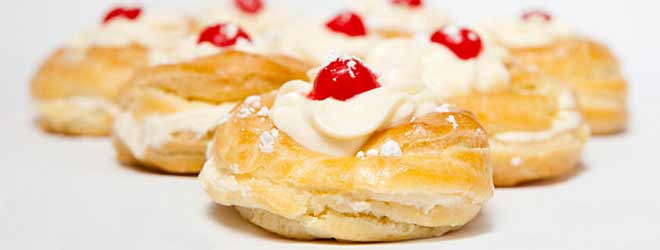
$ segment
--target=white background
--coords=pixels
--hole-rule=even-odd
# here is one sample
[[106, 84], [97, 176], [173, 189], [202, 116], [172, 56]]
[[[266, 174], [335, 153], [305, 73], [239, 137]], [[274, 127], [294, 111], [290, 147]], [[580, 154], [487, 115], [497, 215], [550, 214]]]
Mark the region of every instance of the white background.
[[[28, 82], [39, 63], [46, 55], [81, 29], [99, 22], [101, 16], [112, 4], [108, 1], [74, 0], [28, 0], [24, 1], [4, 1], [0, 10], [0, 77], [0, 168], [0, 249], [273, 249], [326, 249], [351, 247], [346, 244], [327, 241], [301, 242], [286, 240], [265, 232], [240, 220], [232, 210], [214, 205], [203, 192], [195, 178], [160, 175], [121, 166], [115, 162], [113, 149], [106, 139], [73, 139], [43, 134], [34, 125], [34, 114], [29, 104]], [[532, 6], [545, 6], [561, 19], [572, 23], [583, 32], [608, 43], [621, 59], [631, 87], [631, 127], [627, 133], [594, 139], [589, 143], [581, 169], [570, 177], [520, 188], [499, 189], [478, 218], [464, 229], [440, 238], [387, 244], [360, 244], [360, 248], [387, 249], [405, 248], [449, 249], [660, 249], [660, 187], [658, 158], [660, 91], [658, 78], [660, 37], [658, 29], [660, 10], [656, 1], [564, 1], [442, 0], [442, 5], [457, 21], [467, 23], [478, 17], [516, 15], [520, 9]], [[289, 6], [304, 15], [333, 12], [340, 6], [339, 1], [271, 1], [274, 5]], [[176, 6], [188, 9], [206, 5], [193, 1], [154, 1], [145, 1], [147, 6]]]

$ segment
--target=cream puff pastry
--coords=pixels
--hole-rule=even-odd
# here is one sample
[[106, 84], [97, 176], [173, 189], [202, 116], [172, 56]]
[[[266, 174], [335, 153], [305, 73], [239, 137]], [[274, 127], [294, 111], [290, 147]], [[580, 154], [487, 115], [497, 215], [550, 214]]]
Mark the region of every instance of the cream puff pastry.
[[483, 43], [478, 34], [470, 30], [453, 26], [448, 26], [433, 33], [430, 40], [392, 39], [376, 45], [367, 53], [366, 62], [381, 74], [381, 81], [385, 84], [416, 86], [422, 89], [415, 97], [420, 106], [454, 105], [475, 112], [489, 133], [494, 174], [494, 182], [496, 186], [511, 186], [531, 181], [556, 177], [571, 172], [577, 165], [588, 136], [588, 128], [582, 120], [570, 88], [558, 83], [553, 79], [537, 72], [531, 72], [522, 67], [505, 64], [505, 51], [493, 45]]
[[194, 24], [191, 20], [177, 15], [166, 15], [143, 13], [141, 9], [118, 8], [109, 12], [103, 20], [103, 24], [80, 34], [74, 39], [50, 56], [39, 69], [31, 83], [32, 95], [39, 113], [39, 122], [42, 128], [50, 132], [77, 135], [108, 135], [114, 118], [119, 110], [115, 103], [118, 93], [137, 68], [146, 67], [149, 63], [149, 52], [156, 47], [168, 46], [192, 32]]
[[613, 54], [603, 45], [583, 36], [578, 35], [566, 25], [554, 19], [550, 14], [540, 11], [526, 12], [519, 20], [487, 22], [481, 26], [489, 39], [498, 44], [508, 49], [514, 63], [524, 64], [531, 68], [552, 76], [575, 87], [578, 98], [578, 103], [583, 116], [594, 134], [609, 134], [624, 130], [627, 123], [627, 84], [621, 73], [619, 63]]
[[[126, 164], [139, 165], [170, 173], [185, 174], [194, 174], [199, 172], [205, 160], [204, 154], [206, 146], [214, 128], [223, 122], [225, 117], [236, 104], [248, 96], [269, 92], [276, 89], [287, 81], [295, 79], [306, 79], [307, 66], [301, 62], [288, 57], [257, 52], [257, 41], [236, 25], [225, 23], [208, 27], [198, 37], [183, 43], [177, 48], [171, 51], [163, 51], [159, 57], [164, 64], [141, 70], [130, 82], [130, 86], [122, 95], [120, 104], [123, 110], [114, 125], [113, 137], [119, 160]], [[258, 113], [264, 111], [251, 109], [250, 112]]]
[[[204, 188], [213, 200], [223, 205], [234, 206], [241, 216], [264, 229], [289, 238], [305, 240], [318, 239], [335, 239], [343, 241], [395, 241], [438, 236], [461, 227], [473, 219], [493, 192], [491, 169], [488, 160], [488, 136], [472, 113], [460, 110], [434, 109], [417, 110], [413, 103], [412, 94], [415, 90], [396, 86], [380, 86], [374, 74], [356, 58], [340, 57], [318, 71], [313, 84], [303, 81], [292, 81], [285, 84], [277, 93], [253, 97], [259, 105], [246, 101], [235, 108], [227, 122], [218, 127], [207, 151], [208, 159], [199, 177]], [[268, 115], [251, 114], [243, 115], [246, 108], [269, 109]]]

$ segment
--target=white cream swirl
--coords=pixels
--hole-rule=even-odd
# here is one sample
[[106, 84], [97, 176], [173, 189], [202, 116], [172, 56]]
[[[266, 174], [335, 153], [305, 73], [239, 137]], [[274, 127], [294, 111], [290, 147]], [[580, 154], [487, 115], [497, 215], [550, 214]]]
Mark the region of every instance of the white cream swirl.
[[502, 61], [502, 56], [497, 48], [486, 45], [479, 56], [473, 59], [461, 60], [451, 51], [445, 47], [425, 40], [395, 39], [388, 39], [377, 45], [368, 52], [365, 61], [376, 72], [381, 74], [379, 81], [384, 85], [395, 85], [417, 83], [423, 84], [425, 88], [424, 94], [430, 94], [441, 100], [445, 98], [462, 94], [466, 94], [472, 91], [488, 91], [507, 86], [509, 81], [508, 71]]
[[529, 48], [546, 46], [553, 43], [558, 39], [574, 35], [574, 31], [567, 25], [561, 22], [554, 20], [547, 21], [539, 18], [533, 18], [525, 20], [521, 19], [513, 20], [503, 20], [497, 19], [484, 21], [477, 24], [478, 29], [484, 34], [486, 39], [508, 48]]
[[219, 23], [224, 23], [229, 22], [234, 23], [244, 28], [249, 34], [260, 35], [266, 35], [281, 27], [284, 27], [294, 18], [284, 14], [288, 12], [267, 7], [255, 14], [246, 14], [234, 8], [229, 8], [225, 7], [215, 7], [209, 8], [196, 18], [202, 25], [213, 25]]
[[235, 50], [247, 52], [255, 54], [265, 54], [269, 52], [270, 48], [267, 41], [265, 41], [257, 37], [252, 37], [250, 41], [243, 39], [239, 39], [235, 45], [224, 47], [220, 47], [207, 43], [198, 44], [198, 36], [191, 36], [186, 39], [177, 45], [172, 47], [167, 47], [151, 50], [149, 53], [149, 61], [152, 66], [167, 64], [173, 64], [190, 61], [195, 59], [214, 55], [229, 50]]
[[170, 46], [177, 43], [189, 35], [192, 31], [189, 21], [185, 16], [178, 14], [160, 14], [144, 13], [135, 20], [120, 19], [116, 19], [85, 31], [79, 34], [67, 44], [67, 47], [77, 49], [85, 49], [93, 46], [108, 47], [119, 47], [134, 44], [143, 46], [150, 49]]
[[328, 55], [353, 55], [360, 56], [375, 42], [379, 40], [377, 37], [370, 35], [362, 37], [351, 37], [328, 30], [324, 24], [313, 23], [315, 24], [298, 22], [294, 24], [290, 24], [275, 32], [273, 37], [273, 51], [279, 53], [302, 59], [314, 64], [320, 64], [328, 60]]
[[354, 0], [348, 2], [350, 8], [358, 13], [365, 18], [365, 22], [371, 27], [382, 29], [406, 31], [411, 33], [424, 32], [429, 32], [447, 24], [449, 19], [445, 13], [431, 6], [422, 6], [414, 8], [391, 4], [381, 0]]
[[189, 132], [201, 138], [220, 124], [224, 123], [227, 116], [237, 103], [224, 103], [216, 106], [210, 105], [205, 105], [193, 109], [170, 114], [153, 114], [137, 120], [131, 112], [125, 112], [119, 115], [114, 123], [113, 132], [132, 152], [137, 158], [143, 158], [149, 148], [157, 148], [170, 141], [175, 133], [180, 132]]
[[320, 101], [309, 100], [306, 96], [312, 89], [312, 84], [300, 80], [296, 80], [287, 83], [279, 90], [270, 115], [275, 124], [280, 130], [284, 131], [297, 142], [307, 148], [326, 154], [338, 156], [353, 155], [373, 132], [410, 119], [413, 114], [414, 108], [411, 102], [413, 95], [402, 89], [390, 87], [382, 87], [358, 95], [346, 101], [340, 101], [330, 98]]

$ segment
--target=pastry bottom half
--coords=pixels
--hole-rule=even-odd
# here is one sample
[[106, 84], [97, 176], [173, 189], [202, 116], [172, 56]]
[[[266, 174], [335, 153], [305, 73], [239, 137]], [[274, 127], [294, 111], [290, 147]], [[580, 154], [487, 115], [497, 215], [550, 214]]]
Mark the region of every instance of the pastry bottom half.
[[85, 136], [106, 136], [110, 134], [111, 129], [114, 118], [118, 112], [118, 108], [111, 102], [99, 97], [71, 97], [40, 101], [36, 103], [37, 109], [39, 113], [38, 118], [38, 122], [42, 129], [49, 132], [68, 135]]
[[[301, 240], [332, 239], [341, 241], [366, 242], [396, 241], [435, 237], [460, 228], [476, 217], [482, 206], [462, 196], [448, 197], [449, 202], [443, 205], [436, 205], [431, 208], [420, 208], [393, 202], [365, 199], [358, 200], [354, 197], [337, 194], [319, 192], [313, 193], [302, 193], [290, 188], [264, 180], [254, 179], [245, 179], [222, 173], [214, 167], [205, 167], [200, 174], [202, 185], [213, 200], [223, 205], [233, 206], [244, 219], [266, 230], [288, 238]], [[306, 204], [304, 211], [289, 212], [291, 204]], [[275, 204], [267, 210], [259, 208], [263, 203]], [[268, 210], [279, 211], [275, 213]]]
[[585, 144], [589, 137], [590, 130], [586, 124], [581, 124], [580, 126], [540, 140], [522, 141], [509, 141], [497, 139], [497, 136], [491, 139], [491, 159], [493, 163], [493, 176], [494, 184], [499, 187], [503, 187], [514, 186], [535, 181], [556, 178], [566, 175], [574, 171], [579, 164]]
[[113, 144], [115, 148], [118, 160], [123, 164], [127, 165], [144, 167], [155, 171], [159, 171], [176, 174], [195, 174], [199, 172], [205, 161], [205, 141], [192, 138], [186, 142], [178, 141], [180, 142], [172, 141], [158, 147], [148, 147], [142, 151], [139, 159], [119, 137], [113, 135]]

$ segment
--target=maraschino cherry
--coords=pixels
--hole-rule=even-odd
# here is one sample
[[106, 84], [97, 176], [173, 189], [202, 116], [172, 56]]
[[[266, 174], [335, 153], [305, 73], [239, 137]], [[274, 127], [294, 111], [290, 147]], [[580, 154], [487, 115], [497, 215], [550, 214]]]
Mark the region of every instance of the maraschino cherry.
[[380, 85], [377, 80], [377, 76], [358, 59], [350, 57], [341, 57], [336, 59], [321, 69], [316, 77], [312, 91], [308, 94], [308, 98], [314, 100], [323, 100], [330, 97], [340, 101], [344, 101], [369, 90], [380, 87]]
[[339, 14], [326, 23], [326, 27], [335, 32], [342, 33], [349, 36], [353, 37], [360, 36], [364, 36], [367, 34], [367, 30], [363, 21], [361, 17], [355, 13], [350, 11], [347, 11]]
[[103, 20], [103, 23], [107, 23], [113, 20], [118, 18], [122, 18], [130, 20], [134, 20], [138, 18], [141, 14], [143, 9], [139, 8], [130, 8], [118, 7], [109, 11], [105, 16]]
[[461, 28], [454, 26], [447, 26], [433, 33], [430, 41], [443, 45], [453, 52], [458, 57], [461, 59], [466, 60], [478, 57], [482, 50], [483, 46], [481, 39], [477, 33], [467, 28]]
[[222, 23], [216, 25], [210, 26], [203, 30], [198, 39], [198, 45], [206, 42], [210, 43], [218, 47], [223, 47], [232, 46], [236, 44], [239, 39], [244, 39], [251, 42], [250, 36], [242, 29], [236, 25], [229, 23]]
[[412, 8], [414, 8], [422, 6], [423, 2], [422, 0], [393, 0], [390, 2], [394, 5], [406, 6]]
[[243, 12], [249, 14], [256, 14], [262, 10], [264, 5], [262, 0], [234, 0], [234, 3], [237, 8]]
[[530, 10], [525, 12], [524, 12], [521, 17], [523, 21], [537, 20], [541, 20], [545, 22], [549, 22], [552, 21], [552, 17], [553, 18], [551, 14], [543, 10]]

